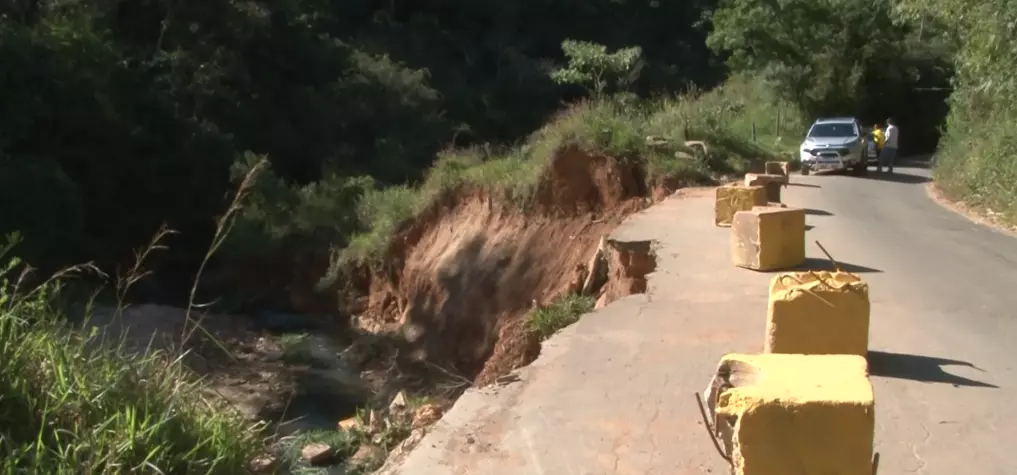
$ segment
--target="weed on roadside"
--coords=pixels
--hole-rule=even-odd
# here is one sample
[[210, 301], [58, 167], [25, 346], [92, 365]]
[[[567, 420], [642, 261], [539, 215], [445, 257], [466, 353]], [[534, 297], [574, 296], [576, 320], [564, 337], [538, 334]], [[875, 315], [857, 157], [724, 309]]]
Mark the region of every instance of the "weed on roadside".
[[555, 299], [547, 306], [538, 308], [528, 315], [529, 328], [542, 340], [547, 339], [558, 331], [578, 321], [581, 316], [592, 311], [595, 306], [595, 301], [592, 297], [573, 294], [565, 294]]

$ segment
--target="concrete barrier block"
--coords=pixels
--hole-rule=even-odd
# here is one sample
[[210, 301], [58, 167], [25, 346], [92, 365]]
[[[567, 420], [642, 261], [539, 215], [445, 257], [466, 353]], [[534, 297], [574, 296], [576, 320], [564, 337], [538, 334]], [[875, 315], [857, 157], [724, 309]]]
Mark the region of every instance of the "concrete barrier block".
[[778, 174], [764, 174], [746, 173], [744, 180], [745, 186], [763, 186], [766, 190], [768, 201], [773, 202], [781, 202], [781, 188], [789, 182], [786, 176]]
[[868, 350], [870, 315], [870, 303], [867, 283], [853, 273], [829, 271], [784, 273], [771, 278], [764, 353], [824, 354], [851, 354], [865, 356]]
[[767, 161], [764, 165], [764, 169], [766, 174], [773, 175], [782, 175], [788, 180], [790, 176], [790, 166], [789, 162], [785, 161]]
[[737, 475], [839, 474], [844, 475], [868, 475], [872, 473], [875, 415], [872, 385], [868, 377], [867, 362], [863, 357], [852, 355], [729, 354], [723, 357], [715, 378], [748, 373], [750, 377], [719, 384], [715, 402], [714, 419], [718, 432], [729, 434], [725, 440]]
[[716, 190], [715, 215], [715, 225], [720, 226], [730, 226], [735, 213], [739, 211], [746, 211], [751, 209], [756, 206], [764, 206], [768, 203], [765, 189], [760, 186], [753, 186], [749, 187], [734, 185], [719, 186]]
[[731, 243], [732, 261], [735, 266], [764, 271], [786, 269], [802, 264], [805, 259], [805, 209], [768, 207], [759, 206], [747, 211], [736, 212], [732, 222]]

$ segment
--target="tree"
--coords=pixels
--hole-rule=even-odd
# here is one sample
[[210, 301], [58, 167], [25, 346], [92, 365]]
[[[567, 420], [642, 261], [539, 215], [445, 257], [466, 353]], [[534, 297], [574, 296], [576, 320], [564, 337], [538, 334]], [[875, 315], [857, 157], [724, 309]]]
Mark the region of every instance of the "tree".
[[613, 86], [617, 89], [623, 89], [635, 81], [643, 65], [641, 48], [637, 46], [620, 49], [608, 54], [606, 46], [590, 42], [567, 39], [562, 42], [561, 47], [568, 60], [568, 64], [553, 70], [549, 76], [557, 83], [583, 86], [592, 97], [601, 97], [609, 86]]
[[925, 25], [925, 38], [919, 37], [920, 25], [910, 22], [895, 22], [891, 3], [862, 0], [721, 0], [712, 18], [714, 28], [708, 38], [708, 45], [716, 52], [726, 56], [726, 64], [735, 71], [763, 77], [771, 81], [785, 98], [792, 101], [807, 115], [857, 115], [864, 121], [881, 121], [892, 114], [906, 124], [912, 136], [924, 150], [934, 146], [946, 110], [943, 104], [943, 95], [934, 92], [945, 86], [950, 77], [949, 48], [936, 40], [931, 23]]

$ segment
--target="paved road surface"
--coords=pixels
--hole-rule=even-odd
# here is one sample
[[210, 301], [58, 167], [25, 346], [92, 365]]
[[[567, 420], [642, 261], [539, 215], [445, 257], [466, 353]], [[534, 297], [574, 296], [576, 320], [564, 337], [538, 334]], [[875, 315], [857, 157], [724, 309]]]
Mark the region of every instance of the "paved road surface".
[[[631, 219], [615, 233], [618, 239], [653, 239], [659, 242], [658, 272], [651, 276], [649, 294], [626, 298], [581, 320], [546, 343], [540, 360], [520, 371], [521, 382], [467, 393], [399, 467], [387, 472], [414, 475], [465, 474], [590, 474], [727, 474], [700, 424], [693, 393], [704, 388], [720, 356], [729, 351], [750, 352], [762, 350], [768, 275], [730, 266], [727, 229], [712, 228], [712, 198], [708, 192], [691, 197], [673, 198]], [[818, 239], [847, 269], [861, 273], [871, 284], [872, 315], [870, 364], [877, 400], [877, 449], [882, 455], [880, 474], [973, 475], [1017, 475], [1017, 238], [976, 224], [937, 205], [926, 194], [927, 169], [898, 167], [896, 179], [823, 175], [793, 178], [798, 185], [785, 189], [785, 203], [810, 209], [809, 256], [822, 266], [822, 253], [811, 242]]]

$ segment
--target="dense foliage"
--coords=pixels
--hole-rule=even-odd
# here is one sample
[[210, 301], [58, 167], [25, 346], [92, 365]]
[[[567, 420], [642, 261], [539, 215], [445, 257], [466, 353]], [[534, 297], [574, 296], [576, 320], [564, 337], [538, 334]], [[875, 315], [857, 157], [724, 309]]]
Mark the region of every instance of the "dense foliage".
[[1017, 64], [1017, 2], [1009, 0], [908, 0], [900, 4], [901, 13], [914, 21], [943, 24], [942, 37], [957, 46], [957, 54], [953, 57], [956, 70], [952, 93], [949, 99], [950, 113], [946, 126], [946, 134], [937, 155], [936, 178], [942, 188], [952, 196], [1003, 214], [1012, 221], [1017, 219], [1017, 101], [1017, 79], [1014, 74]]
[[768, 80], [787, 98], [797, 104], [807, 116], [836, 115], [854, 115], [871, 124], [893, 116], [905, 131], [904, 152], [930, 152], [935, 146], [939, 128], [946, 113], [945, 99], [951, 73], [950, 46], [934, 33], [933, 25], [898, 20], [890, 2], [854, 0], [721, 0], [713, 19], [713, 28], [707, 43], [718, 51], [727, 54], [729, 65], [736, 70], [757, 73]]
[[558, 86], [547, 74], [562, 58], [561, 43], [570, 37], [593, 40], [613, 48], [643, 44], [640, 80], [632, 86], [644, 92], [660, 91], [691, 82], [712, 84], [718, 75], [697, 24], [710, 2], [625, 2], [551, 1], [484, 3], [445, 0], [436, 2], [300, 1], [260, 2], [240, 0], [76, 2], [27, 0], [0, 3], [0, 105], [0, 232], [21, 228], [27, 239], [22, 254], [38, 263], [58, 265], [86, 258], [120, 263], [164, 221], [183, 232], [171, 246], [186, 258], [205, 246], [213, 217], [226, 205], [232, 164], [246, 152], [270, 156], [275, 174], [284, 182], [302, 185], [330, 176], [370, 176], [381, 185], [417, 179], [445, 145], [513, 141], [535, 130], [564, 100], [584, 92], [579, 86]]
[[[186, 276], [203, 253], [218, 214], [223, 213], [235, 180], [260, 156], [272, 161], [223, 255], [271, 253], [314, 243], [338, 248], [373, 228], [379, 217], [365, 215], [366, 204], [421, 182], [439, 153], [449, 147], [481, 146], [480, 157], [524, 141], [563, 105], [587, 97], [604, 99], [622, 92], [633, 102], [695, 87], [713, 89], [731, 72], [754, 78], [778, 100], [793, 107], [758, 126], [786, 127], [802, 116], [855, 114], [870, 124], [894, 115], [904, 132], [904, 153], [932, 150], [939, 137], [955, 66], [958, 72], [947, 149], [963, 149], [953, 137], [973, 137], [987, 129], [961, 130], [985, 118], [978, 108], [989, 107], [992, 117], [1006, 116], [1009, 100], [987, 99], [1010, 91], [1007, 3], [970, 0], [912, 0], [896, 10], [891, 2], [854, 0], [541, 1], [486, 4], [448, 0], [433, 2], [302, 1], [262, 2], [236, 0], [111, 2], [22, 0], [0, 4], [0, 99], [0, 231], [21, 230], [27, 238], [19, 253], [38, 265], [57, 266], [88, 259], [119, 265], [163, 222], [180, 231], [164, 264]], [[994, 183], [1000, 197], [1009, 172], [972, 161], [942, 162], [967, 180], [956, 189]], [[741, 121], [736, 112], [699, 110], [704, 120]], [[973, 32], [984, 15], [994, 26]], [[995, 133], [981, 139], [983, 143], [1005, 140]]]

